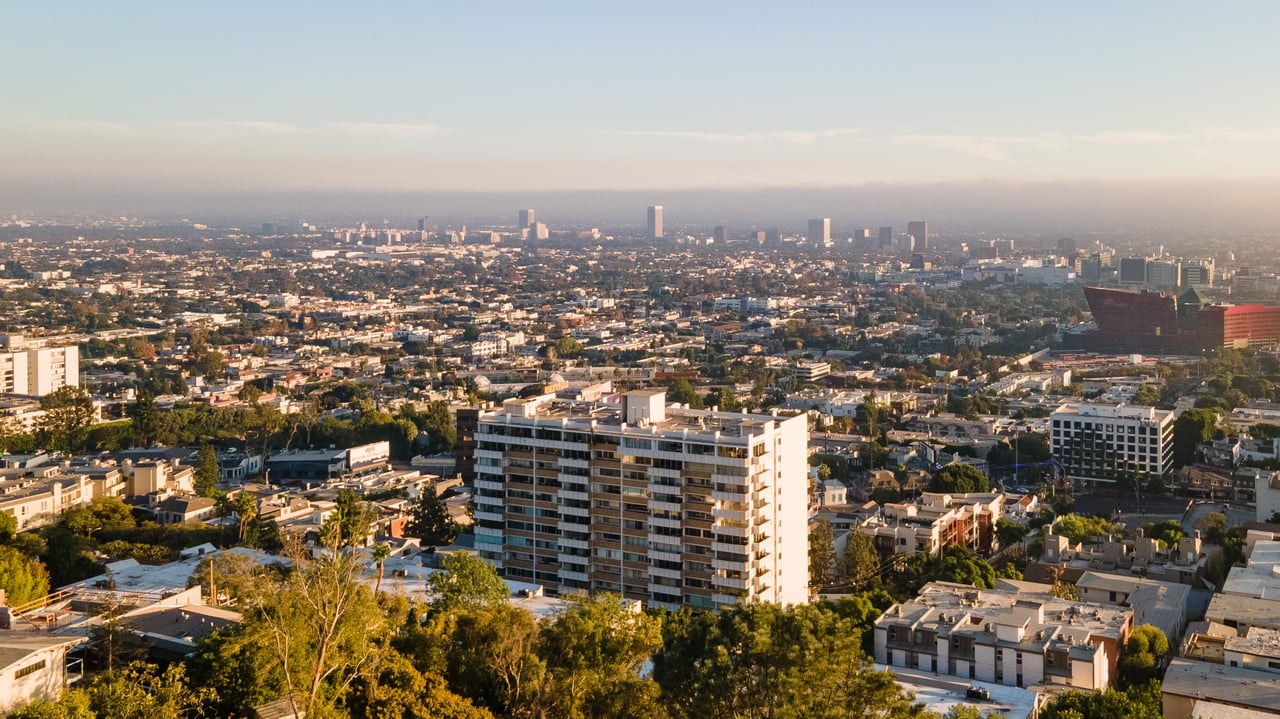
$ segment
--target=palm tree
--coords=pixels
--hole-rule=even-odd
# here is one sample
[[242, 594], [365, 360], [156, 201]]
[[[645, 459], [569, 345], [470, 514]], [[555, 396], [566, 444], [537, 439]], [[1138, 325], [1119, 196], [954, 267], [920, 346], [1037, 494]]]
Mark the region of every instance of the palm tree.
[[373, 558], [378, 566], [378, 572], [377, 581], [375, 587], [375, 595], [379, 593], [384, 574], [385, 562], [391, 553], [391, 549], [389, 545], [385, 543], [380, 543], [375, 548], [373, 552]]

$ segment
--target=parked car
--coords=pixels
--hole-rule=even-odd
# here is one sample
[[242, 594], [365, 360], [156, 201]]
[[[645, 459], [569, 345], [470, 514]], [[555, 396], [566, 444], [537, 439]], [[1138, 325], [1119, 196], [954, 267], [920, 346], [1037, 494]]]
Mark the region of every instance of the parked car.
[[991, 697], [989, 690], [983, 687], [982, 687], [972, 685], [966, 689], [966, 697], [970, 699], [988, 700], [989, 701]]

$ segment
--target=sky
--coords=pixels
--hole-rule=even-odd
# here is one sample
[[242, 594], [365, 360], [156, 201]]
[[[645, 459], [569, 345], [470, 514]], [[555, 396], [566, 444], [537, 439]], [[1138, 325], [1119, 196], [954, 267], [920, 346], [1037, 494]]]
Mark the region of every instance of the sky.
[[710, 191], [977, 183], [1271, 182], [1280, 177], [1280, 54], [1273, 50], [1280, 3], [1104, 2], [1054, 3], [662, 2], [220, 2], [6, 2], [0, 61], [0, 193], [36, 197], [67, 193], [392, 192]]

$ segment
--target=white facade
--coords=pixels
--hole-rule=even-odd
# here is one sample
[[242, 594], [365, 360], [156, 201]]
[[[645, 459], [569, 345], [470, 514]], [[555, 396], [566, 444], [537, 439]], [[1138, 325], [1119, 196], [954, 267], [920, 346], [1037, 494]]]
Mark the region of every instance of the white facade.
[[1172, 444], [1174, 412], [1143, 406], [1071, 403], [1063, 405], [1053, 412], [1050, 418], [1051, 451], [1070, 476], [1083, 479], [1113, 481], [1119, 473], [1131, 469], [1141, 475], [1162, 475], [1172, 469]]
[[610, 591], [666, 609], [684, 606], [713, 609], [726, 605], [765, 601], [791, 605], [807, 602], [807, 419], [667, 408], [664, 390], [628, 392], [620, 404], [558, 400], [554, 395], [507, 401], [501, 410], [482, 414], [476, 434], [476, 548], [507, 577], [542, 584], [561, 593]]
[[49, 347], [0, 353], [0, 393], [42, 396], [49, 394], [64, 386], [79, 386], [79, 351], [77, 346], [61, 347]]
[[1101, 691], [1110, 685], [1118, 654], [1133, 625], [1133, 612], [1126, 608], [1061, 600], [1044, 590], [1046, 585], [1001, 580], [995, 590], [980, 590], [968, 585], [934, 581], [924, 586], [917, 598], [890, 608], [875, 621], [874, 654], [876, 663], [916, 669], [936, 674], [1024, 688], [1044, 683]]

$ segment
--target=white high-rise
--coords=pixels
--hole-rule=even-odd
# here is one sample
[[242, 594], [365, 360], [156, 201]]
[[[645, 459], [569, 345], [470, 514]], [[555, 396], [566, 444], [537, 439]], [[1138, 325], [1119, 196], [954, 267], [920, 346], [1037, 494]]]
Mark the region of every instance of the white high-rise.
[[79, 386], [79, 352], [77, 346], [65, 346], [12, 351], [0, 353], [0, 394], [14, 394], [40, 396], [49, 394], [66, 385]]
[[663, 238], [664, 234], [663, 219], [663, 205], [655, 205], [647, 208], [647, 238], [651, 241], [655, 241]]
[[480, 415], [476, 436], [476, 548], [507, 577], [538, 583], [557, 593], [612, 592], [672, 610], [684, 606], [710, 609], [753, 602], [802, 603], [808, 601], [807, 468], [807, 420], [804, 415], [788, 418], [667, 406], [664, 389], [627, 392], [619, 403], [560, 400], [554, 395], [507, 400], [501, 409]]

